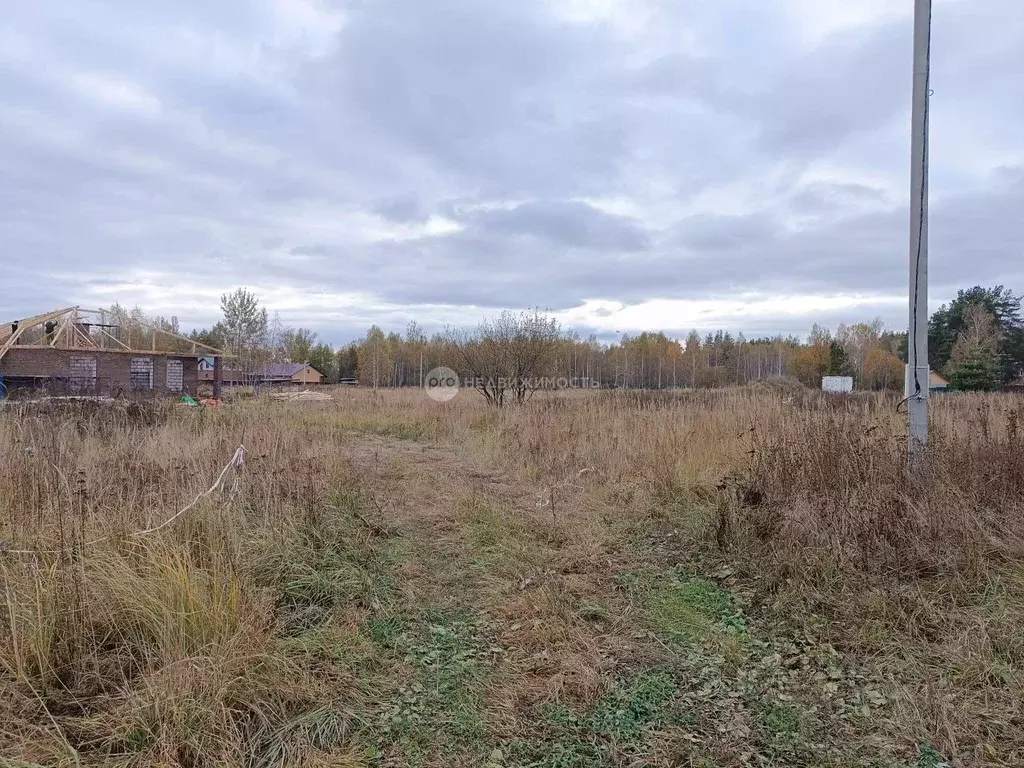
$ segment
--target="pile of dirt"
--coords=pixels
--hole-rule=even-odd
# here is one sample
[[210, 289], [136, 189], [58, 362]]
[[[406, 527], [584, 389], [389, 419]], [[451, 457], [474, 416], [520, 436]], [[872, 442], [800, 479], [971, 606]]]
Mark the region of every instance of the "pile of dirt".
[[804, 395], [813, 391], [800, 382], [798, 379], [787, 376], [774, 376], [753, 383], [749, 385], [751, 389], [758, 391], [764, 391], [780, 395], [784, 397], [799, 397]]

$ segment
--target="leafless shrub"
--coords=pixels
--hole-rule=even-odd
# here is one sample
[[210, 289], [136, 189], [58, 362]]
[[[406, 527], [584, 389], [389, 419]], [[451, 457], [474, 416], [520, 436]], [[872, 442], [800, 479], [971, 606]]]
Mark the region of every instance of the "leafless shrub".
[[539, 389], [543, 388], [543, 378], [551, 376], [554, 369], [555, 357], [562, 335], [557, 321], [538, 311], [515, 313], [505, 311], [496, 318], [486, 319], [473, 331], [452, 331], [448, 338], [450, 350], [455, 356], [458, 372], [473, 382], [473, 387], [482, 394], [487, 404], [500, 407], [508, 402], [522, 405]]

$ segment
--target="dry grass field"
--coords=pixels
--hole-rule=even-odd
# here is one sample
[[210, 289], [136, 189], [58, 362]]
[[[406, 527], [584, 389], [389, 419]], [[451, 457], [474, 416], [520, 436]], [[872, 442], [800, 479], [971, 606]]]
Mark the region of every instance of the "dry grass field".
[[[790, 387], [672, 393], [612, 392], [539, 395], [523, 408], [488, 409], [470, 392], [442, 405], [415, 391], [338, 390], [326, 404], [243, 401], [220, 408], [186, 409], [173, 405], [9, 405], [0, 411], [0, 764], [14, 766], [431, 766], [571, 768], [589, 766], [1024, 766], [1024, 398], [954, 395], [934, 400], [934, 448], [922, 483], [910, 484], [904, 472], [904, 420], [891, 396], [828, 397]], [[240, 443], [247, 462], [185, 513], [151, 533], [213, 483]]]

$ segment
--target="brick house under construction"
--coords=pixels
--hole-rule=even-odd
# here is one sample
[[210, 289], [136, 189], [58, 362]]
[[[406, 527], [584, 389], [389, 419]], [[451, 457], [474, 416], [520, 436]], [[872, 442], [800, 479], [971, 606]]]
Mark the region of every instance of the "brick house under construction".
[[[12, 321], [0, 326], [0, 396], [27, 389], [62, 395], [105, 395], [154, 393], [197, 394], [198, 361], [201, 356], [214, 359], [218, 374], [223, 352], [167, 330], [143, 324], [120, 313], [71, 307], [25, 319]], [[219, 396], [219, 376], [214, 376], [215, 396]]]

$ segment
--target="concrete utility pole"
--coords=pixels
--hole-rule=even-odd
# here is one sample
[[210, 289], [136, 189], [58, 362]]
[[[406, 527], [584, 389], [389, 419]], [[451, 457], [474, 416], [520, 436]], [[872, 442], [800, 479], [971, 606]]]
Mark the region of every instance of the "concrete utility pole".
[[929, 382], [928, 351], [928, 281], [927, 258], [928, 230], [928, 131], [930, 80], [931, 0], [915, 0], [914, 29], [914, 57], [912, 113], [910, 231], [908, 356], [906, 391], [909, 420], [909, 453], [911, 466], [922, 456], [928, 437], [928, 404]]

